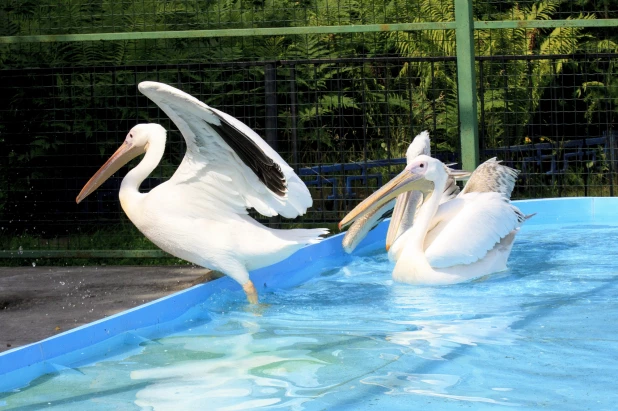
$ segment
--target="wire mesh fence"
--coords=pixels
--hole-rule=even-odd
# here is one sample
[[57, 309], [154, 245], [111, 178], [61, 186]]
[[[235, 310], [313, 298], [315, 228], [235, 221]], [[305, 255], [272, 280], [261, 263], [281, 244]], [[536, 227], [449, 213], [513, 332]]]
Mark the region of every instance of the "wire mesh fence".
[[[44, 251], [65, 250], [137, 250], [154, 249], [122, 214], [117, 194], [126, 166], [79, 206], [74, 199], [83, 185], [124, 139], [129, 129], [139, 122], [158, 122], [169, 130], [166, 153], [158, 169], [141, 185], [144, 192], [171, 177], [184, 155], [184, 140], [168, 117], [136, 89], [139, 81], [152, 80], [170, 84], [245, 122], [273, 146], [307, 183], [315, 204], [305, 216], [294, 220], [274, 220], [255, 215], [262, 223], [284, 228], [333, 225], [359, 201], [403, 168], [406, 147], [417, 133], [428, 128], [432, 136], [432, 154], [445, 162], [461, 163], [456, 37], [453, 29], [282, 35], [94, 41], [8, 42], [0, 44], [0, 247], [6, 257], [20, 257], [20, 249]], [[481, 160], [496, 156], [522, 172], [514, 194], [516, 198], [585, 195], [614, 195], [618, 47], [612, 32], [595, 27], [516, 28], [475, 29], [477, 96]], [[409, 22], [454, 21], [453, 1], [357, 2], [332, 1], [296, 2], [125, 1], [92, 1], [38, 2], [0, 0], [0, 21], [6, 21], [1, 35], [25, 35], [140, 31], [205, 30], [228, 28], [339, 25]], [[614, 18], [603, 2], [497, 2], [480, 0], [474, 3], [475, 19], [504, 20]]]
[[549, 18], [558, 19], [574, 19], [590, 16], [600, 19], [618, 18], [618, 12], [617, 3], [613, 0], [583, 0], [573, 1], [551, 0], [544, 1], [530, 0], [477, 0], [473, 2], [475, 17], [479, 20], [500, 20], [545, 19]]
[[480, 77], [480, 129], [483, 158], [497, 156], [522, 172], [515, 195], [521, 198], [565, 196], [614, 195], [615, 150], [615, 98], [611, 96], [617, 91], [612, 84], [613, 72], [618, 56], [614, 54], [587, 54], [579, 56], [566, 55], [540, 56], [489, 56], [478, 59]]
[[[157, 122], [169, 130], [166, 156], [155, 172], [141, 187], [148, 190], [171, 176], [184, 155], [184, 140], [169, 119], [136, 89], [139, 81], [154, 80], [171, 84], [242, 120], [269, 141], [306, 182], [315, 200], [313, 209], [302, 219], [278, 223], [285, 227], [313, 223], [317, 225], [337, 222], [353, 202], [379, 187], [388, 177], [401, 170], [404, 153], [414, 135], [424, 129], [436, 130], [434, 140], [443, 159], [454, 160], [456, 143], [457, 115], [454, 98], [436, 79], [436, 72], [453, 63], [453, 59], [364, 58], [343, 60], [299, 60], [156, 66], [92, 67], [4, 71], [0, 93], [10, 101], [1, 114], [6, 149], [4, 215], [4, 249], [11, 249], [24, 240], [23, 234], [51, 236], [57, 240], [35, 243], [51, 247], [110, 247], [109, 243], [83, 244], [78, 233], [91, 233], [109, 226], [114, 227], [124, 218], [118, 203], [118, 191], [125, 169], [106, 183], [81, 205], [75, 205], [75, 196], [88, 179], [124, 139], [128, 130], [139, 122]], [[426, 64], [427, 77], [420, 77], [410, 70], [403, 78], [395, 74], [406, 64]], [[125, 220], [126, 236], [134, 233]], [[276, 119], [268, 129], [268, 117]]]
[[[377, 2], [372, 0], [305, 0], [301, 1], [261, 0], [218, 1], [200, 0], [104, 0], [96, 1], [74, 0], [35, 1], [25, 0], [1, 0], [0, 5], [0, 21], [4, 22], [3, 35], [48, 35], [74, 33], [107, 33], [157, 31], [202, 30], [263, 27], [355, 25], [409, 22], [412, 15], [421, 17], [429, 12], [439, 12], [452, 15], [453, 0], [432, 0], [432, 2], [404, 1]], [[427, 3], [431, 6], [428, 12]]]

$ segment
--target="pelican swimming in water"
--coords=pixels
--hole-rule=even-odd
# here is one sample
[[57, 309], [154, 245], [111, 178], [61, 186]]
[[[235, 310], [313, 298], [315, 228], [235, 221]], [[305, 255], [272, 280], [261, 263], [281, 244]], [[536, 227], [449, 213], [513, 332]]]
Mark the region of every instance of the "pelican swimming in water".
[[[347, 253], [352, 253], [359, 243], [365, 238], [367, 234], [389, 215], [393, 211], [386, 238], [386, 246], [389, 251], [389, 257], [393, 262], [395, 255], [391, 246], [399, 236], [412, 226], [414, 218], [422, 199], [422, 193], [415, 191], [408, 191], [401, 194], [381, 207], [376, 208], [364, 214], [353, 222], [342, 240], [342, 246]], [[410, 165], [419, 155], [431, 155], [429, 131], [423, 131], [415, 137], [406, 152], [406, 162]], [[450, 178], [441, 197], [441, 203], [451, 200], [460, 192], [454, 178]]]
[[119, 196], [123, 210], [136, 227], [151, 241], [166, 252], [195, 264], [222, 272], [241, 284], [250, 303], [258, 303], [257, 291], [249, 277], [249, 271], [279, 262], [306, 245], [321, 241], [320, 236], [328, 233], [327, 229], [301, 229], [279, 230], [266, 227], [249, 217], [247, 209], [252, 208], [264, 216], [280, 215], [289, 219], [304, 214], [312, 204], [312, 198], [306, 186], [293, 170], [272, 148], [244, 123], [199, 101], [195, 98], [171, 86], [154, 82], [141, 82], [138, 89], [158, 105], [171, 119], [182, 133], [187, 145], [187, 150], [182, 162], [172, 177], [147, 193], [139, 193], [139, 186], [159, 163], [164, 153], [167, 131], [159, 124], [139, 124], [131, 129], [122, 145], [86, 184], [77, 197], [77, 204], [83, 200], [126, 163], [142, 154], [146, 154], [139, 164], [127, 173], [121, 184]]
[[403, 172], [362, 202], [340, 222], [340, 227], [384, 205], [403, 192], [418, 191], [423, 194], [423, 202], [415, 216], [413, 224], [394, 241], [398, 250], [393, 257], [396, 262], [392, 279], [402, 282], [417, 284], [452, 284], [504, 270], [511, 251], [515, 236], [523, 222], [528, 218], [510, 203], [510, 196], [519, 172], [503, 165], [494, 158], [485, 162], [473, 172], [466, 186], [456, 198], [441, 204], [441, 196], [432, 195], [436, 192], [442, 193], [450, 178], [464, 177], [461, 172], [450, 169], [438, 160], [422, 154], [404, 168]]

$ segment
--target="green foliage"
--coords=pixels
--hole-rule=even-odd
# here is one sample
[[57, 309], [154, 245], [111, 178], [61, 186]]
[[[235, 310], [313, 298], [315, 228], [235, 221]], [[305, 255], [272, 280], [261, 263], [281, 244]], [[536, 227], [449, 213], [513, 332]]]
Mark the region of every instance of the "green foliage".
[[[548, 87], [554, 85], [563, 70], [565, 64], [572, 64], [566, 58], [557, 60], [536, 60], [532, 61], [516, 60], [509, 61], [508, 65], [489, 65], [482, 81], [486, 81], [484, 98], [485, 102], [485, 119], [491, 126], [492, 143], [497, 146], [505, 144], [504, 136], [509, 136], [511, 144], [522, 144], [526, 135], [526, 128], [537, 112], [541, 100]], [[570, 54], [576, 52], [587, 37], [582, 28], [556, 28], [551, 30], [529, 29], [518, 28], [511, 30], [502, 30], [498, 32], [480, 31], [478, 35], [479, 41], [479, 54], [484, 55], [508, 54], [525, 55], [555, 55]], [[527, 7], [516, 7], [506, 13], [516, 20], [551, 19], [562, 2], [557, 0], [539, 2]], [[580, 14], [579, 19], [592, 19], [595, 15], [585, 16]]]
[[[585, 117], [589, 124], [608, 124], [613, 125], [618, 122], [618, 65], [615, 59], [606, 59], [598, 58], [590, 61], [586, 68], [591, 79], [582, 83], [580, 87], [576, 90], [576, 96], [586, 102], [586, 108]], [[588, 45], [589, 51], [607, 53], [618, 53], [618, 42], [609, 39], [605, 39], [600, 41], [591, 41]]]
[[[456, 153], [459, 146], [456, 62], [443, 57], [456, 57], [454, 30], [428, 30], [405, 32], [115, 41], [0, 45], [0, 73], [13, 72], [0, 86], [3, 92], [0, 110], [0, 148], [4, 151], [0, 167], [0, 218], [28, 221], [33, 214], [51, 221], [74, 212], [75, 187], [66, 188], [62, 183], [101, 164], [135, 122], [158, 121], [171, 130], [168, 154], [155, 178], [169, 177], [183, 156], [181, 138], [169, 120], [135, 91], [137, 81], [156, 80], [177, 86], [213, 106], [244, 120], [261, 134], [264, 128], [265, 106], [264, 65], [255, 62], [276, 61], [279, 150], [290, 154], [292, 134], [296, 134], [300, 165], [309, 165], [403, 156], [412, 137], [422, 129], [431, 129], [435, 152]], [[402, 22], [455, 21], [453, 0], [123, 0], [0, 0], [0, 36], [54, 34], [367, 24]], [[618, 116], [618, 76], [615, 58], [578, 61], [572, 59], [483, 61], [476, 66], [486, 148], [525, 143], [532, 125], [546, 123], [547, 100], [579, 116], [573, 123], [586, 123], [592, 136], [613, 128]], [[567, 28], [545, 29], [476, 30], [475, 44], [478, 56], [572, 54], [582, 52], [618, 53], [616, 34], [601, 36], [596, 29]], [[486, 20], [543, 20], [561, 18], [591, 19], [613, 17], [618, 0], [590, 1], [543, 0], [529, 1], [475, 1], [475, 17]], [[571, 86], [577, 103], [562, 102], [551, 94], [563, 86], [568, 76], [576, 78]], [[117, 219], [118, 209], [106, 204], [99, 215], [106, 219]], [[39, 205], [23, 201], [24, 194], [39, 192]], [[295, 80], [295, 118], [290, 96], [292, 72]], [[24, 68], [58, 68], [42, 76]], [[337, 58], [358, 59], [353, 63], [338, 63]], [[231, 67], [240, 61], [250, 65]]]

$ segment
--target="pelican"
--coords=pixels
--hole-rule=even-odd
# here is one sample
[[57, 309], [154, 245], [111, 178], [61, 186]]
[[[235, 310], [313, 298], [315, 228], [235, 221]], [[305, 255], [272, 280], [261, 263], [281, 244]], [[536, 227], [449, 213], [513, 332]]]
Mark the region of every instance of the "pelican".
[[250, 303], [258, 303], [257, 292], [249, 276], [249, 271], [273, 264], [284, 259], [306, 245], [321, 241], [320, 236], [328, 233], [327, 229], [299, 229], [281, 230], [268, 228], [249, 217], [247, 209], [253, 208], [264, 216], [280, 215], [289, 219], [304, 214], [312, 204], [312, 198], [306, 186], [289, 165], [263, 140], [245, 124], [231, 116], [208, 106], [195, 98], [169, 85], [153, 82], [143, 82], [138, 85], [140, 91], [159, 106], [171, 119], [182, 133], [187, 145], [187, 151], [180, 165], [172, 177], [147, 193], [139, 193], [139, 186], [158, 164], [163, 156], [166, 139], [166, 130], [158, 124], [138, 124], [130, 130], [121, 146], [84, 186], [76, 200], [78, 204], [127, 162], [141, 154], [145, 154], [140, 163], [127, 173], [121, 184], [119, 195], [121, 206], [128, 217], [145, 236], [164, 251], [198, 265], [219, 271], [231, 277], [241, 285]]
[[340, 226], [347, 224], [359, 217], [384, 205], [400, 194], [414, 190], [423, 193], [424, 201], [414, 218], [414, 223], [394, 241], [398, 251], [394, 257], [396, 263], [392, 274], [395, 281], [416, 284], [453, 284], [504, 270], [517, 232], [527, 217], [519, 209], [510, 203], [510, 196], [519, 172], [503, 165], [494, 158], [487, 161], [476, 169], [464, 189], [454, 199], [441, 203], [441, 196], [433, 194], [443, 192], [450, 178], [464, 177], [462, 172], [451, 170], [438, 160], [421, 154], [405, 168], [403, 172], [362, 202], [340, 222]]
[[[394, 241], [412, 226], [414, 218], [422, 199], [422, 193], [418, 191], [408, 191], [401, 194], [381, 207], [371, 210], [354, 221], [346, 233], [342, 242], [342, 246], [347, 253], [351, 253], [366, 236], [370, 230], [374, 228], [392, 212], [392, 217], [388, 229], [386, 240], [386, 246], [389, 251], [389, 257], [393, 262], [396, 255], [391, 247]], [[423, 131], [415, 137], [406, 152], [406, 161], [408, 165], [420, 155], [431, 155], [429, 131]], [[441, 197], [441, 203], [451, 200], [460, 192], [454, 178], [450, 178]]]

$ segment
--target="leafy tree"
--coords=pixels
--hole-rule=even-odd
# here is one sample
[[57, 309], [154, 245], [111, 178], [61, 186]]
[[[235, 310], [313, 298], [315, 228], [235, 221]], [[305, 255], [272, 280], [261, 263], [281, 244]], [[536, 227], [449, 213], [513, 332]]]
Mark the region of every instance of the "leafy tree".
[[[292, 129], [297, 134], [300, 164], [333, 163], [402, 156], [413, 135], [425, 128], [432, 129], [435, 152], [457, 153], [458, 133], [455, 33], [451, 29], [404, 32], [110, 41], [0, 45], [0, 119], [0, 168], [0, 214], [31, 222], [30, 215], [45, 215], [53, 226], [59, 214], [72, 219], [74, 192], [82, 182], [74, 177], [100, 163], [135, 122], [156, 120], [173, 129], [169, 121], [135, 89], [138, 81], [149, 79], [173, 84], [246, 122], [261, 133], [265, 126], [264, 61], [302, 60], [294, 66], [296, 109], [293, 116], [290, 97], [291, 64], [276, 63], [280, 149], [290, 160]], [[0, 0], [0, 36], [55, 34], [364, 24], [455, 20], [452, 0], [134, 0], [58, 0], [54, 1]], [[613, 129], [618, 102], [615, 58], [484, 61], [478, 65], [479, 100], [482, 104], [486, 147], [524, 143], [544, 131], [548, 100], [578, 117], [572, 122], [586, 125], [588, 133], [599, 133], [601, 124]], [[582, 52], [616, 53], [617, 35], [591, 28], [520, 29], [476, 31], [476, 47], [478, 56], [566, 54]], [[593, 19], [618, 16], [618, 0], [477, 1], [474, 7], [477, 20], [521, 20], [567, 18]], [[177, 132], [170, 132], [170, 151], [153, 183], [170, 175], [182, 154], [182, 140]], [[117, 221], [117, 203], [107, 203], [104, 186], [101, 213], [92, 217]], [[559, 88], [573, 90], [574, 98], [555, 98], [552, 93]], [[32, 190], [41, 193], [36, 204], [23, 199]], [[355, 59], [341, 64], [337, 58]]]

